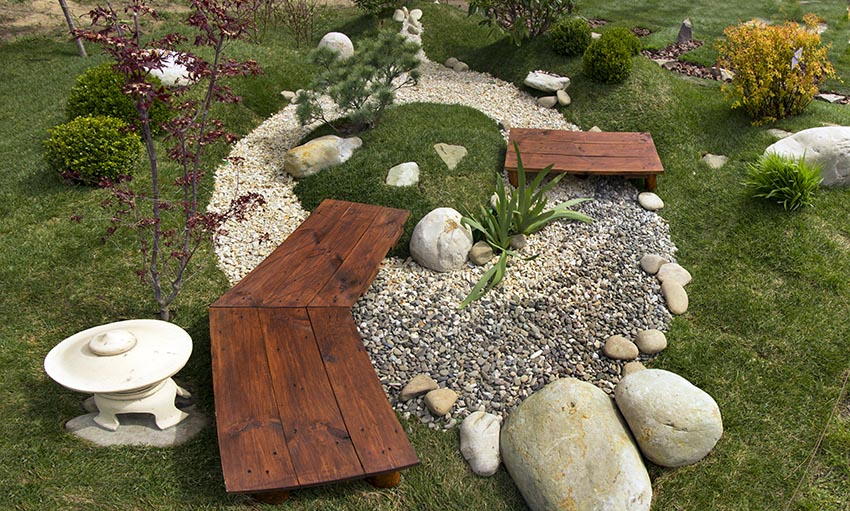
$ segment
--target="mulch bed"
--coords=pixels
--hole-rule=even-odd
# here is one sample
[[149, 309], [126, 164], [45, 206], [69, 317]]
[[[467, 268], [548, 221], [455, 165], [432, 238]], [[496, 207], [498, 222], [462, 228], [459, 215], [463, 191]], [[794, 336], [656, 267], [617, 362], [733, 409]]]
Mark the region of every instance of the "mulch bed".
[[716, 80], [721, 80], [720, 73], [713, 71], [711, 67], [678, 60], [682, 54], [702, 46], [705, 42], [697, 40], [693, 40], [685, 43], [674, 44], [659, 50], [642, 50], [641, 54], [652, 60], [671, 60], [662, 66], [668, 70], [689, 76], [700, 78]]

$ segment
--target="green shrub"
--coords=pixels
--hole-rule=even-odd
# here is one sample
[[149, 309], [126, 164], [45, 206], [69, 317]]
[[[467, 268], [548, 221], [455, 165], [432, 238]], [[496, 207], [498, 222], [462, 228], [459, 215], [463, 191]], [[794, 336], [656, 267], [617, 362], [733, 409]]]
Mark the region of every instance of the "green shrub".
[[[590, 223], [592, 218], [569, 208], [591, 199], [582, 198], [569, 200], [547, 210], [548, 201], [546, 194], [558, 184], [565, 174], [561, 173], [544, 185], [543, 182], [552, 168], [551, 164], [538, 173], [531, 183], [527, 185], [527, 179], [518, 146], [513, 144], [517, 155], [517, 188], [508, 196], [502, 176], [497, 174], [495, 197], [491, 207], [480, 206], [478, 214], [464, 216], [461, 223], [481, 233], [484, 239], [499, 256], [497, 262], [483, 275], [459, 306], [463, 308], [481, 297], [500, 283], [506, 273], [508, 256], [519, 255], [510, 248], [511, 236], [518, 234], [531, 234], [541, 229], [551, 222], [561, 219], [575, 220]], [[527, 259], [534, 259], [535, 255]]]
[[592, 41], [585, 52], [582, 61], [584, 74], [594, 81], [604, 83], [621, 83], [629, 76], [633, 65], [632, 58], [632, 49], [625, 40], [617, 37], [607, 37], [603, 36], [602, 38]]
[[358, 9], [371, 16], [378, 17], [387, 13], [398, 6], [398, 2], [390, 0], [353, 0], [353, 2]]
[[718, 43], [719, 60], [718, 65], [733, 70], [735, 74], [731, 86], [723, 85], [724, 94], [734, 100], [732, 108], [742, 108], [757, 124], [799, 114], [804, 110], [818, 92], [818, 85], [824, 78], [834, 76], [835, 72], [827, 57], [828, 47], [820, 46], [820, 37], [814, 29], [818, 19], [812, 15], [805, 15], [806, 26], [793, 22], [787, 22], [782, 25], [767, 25], [756, 20], [727, 28], [724, 32], [726, 39]]
[[[90, 68], [78, 77], [75, 84], [70, 90], [66, 107], [66, 116], [69, 121], [82, 116], [107, 116], [119, 119], [130, 125], [135, 125], [139, 119], [135, 106], [131, 97], [123, 92], [125, 81], [124, 77], [113, 69], [112, 63], [108, 62], [97, 66]], [[162, 101], [156, 101], [152, 106], [150, 112], [152, 129], [156, 130], [161, 124], [169, 119], [168, 109]], [[156, 85], [160, 85], [159, 79], [150, 76], [149, 80]]]
[[642, 44], [639, 38], [630, 30], [624, 27], [612, 27], [603, 33], [601, 39], [618, 39], [622, 41], [629, 50], [631, 55], [638, 55], [642, 48]]
[[576, 0], [472, 0], [469, 4], [469, 14], [481, 13], [486, 19], [484, 23], [495, 26], [507, 33], [513, 43], [519, 46], [525, 40], [536, 37], [548, 31], [549, 27], [563, 16], [571, 14], [576, 8]]
[[[418, 82], [420, 61], [416, 55], [419, 49], [417, 44], [406, 40], [401, 34], [390, 31], [382, 31], [377, 36], [361, 42], [357, 51], [349, 58], [338, 58], [338, 54], [329, 48], [318, 48], [311, 53], [311, 60], [324, 70], [316, 75], [308, 90], [302, 91], [295, 99], [297, 117], [302, 125], [318, 120], [332, 126], [332, 120], [327, 117], [319, 100], [320, 96], [327, 94], [336, 104], [340, 116], [345, 117], [358, 128], [371, 128], [378, 122], [384, 110], [393, 103], [396, 89], [412, 85]], [[404, 80], [399, 80], [402, 76], [406, 76]]]
[[552, 49], [557, 53], [570, 56], [582, 55], [592, 40], [590, 24], [582, 18], [576, 17], [565, 17], [553, 26], [549, 32], [550, 41]]
[[787, 210], [795, 210], [804, 206], [811, 206], [814, 195], [822, 180], [820, 165], [806, 163], [804, 157], [796, 160], [772, 153], [761, 157], [754, 163], [748, 164], [748, 177], [743, 183], [750, 191], [752, 196], [775, 201], [780, 204]]
[[140, 137], [128, 129], [128, 125], [122, 120], [105, 116], [85, 116], [76, 118], [67, 123], [49, 129], [50, 138], [44, 142], [46, 151], [45, 158], [49, 166], [70, 179], [90, 184], [96, 184], [103, 178], [114, 179], [121, 175], [131, 174], [139, 159], [142, 147]]

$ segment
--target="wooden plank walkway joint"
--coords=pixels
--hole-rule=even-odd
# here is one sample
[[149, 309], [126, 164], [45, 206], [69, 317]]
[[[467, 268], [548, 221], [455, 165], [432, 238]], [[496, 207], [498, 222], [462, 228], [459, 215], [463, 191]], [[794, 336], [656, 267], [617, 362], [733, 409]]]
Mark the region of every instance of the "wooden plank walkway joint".
[[210, 307], [211, 348], [217, 427], [222, 466], [227, 492], [255, 493], [264, 503], [285, 501], [291, 489], [363, 478], [382, 488], [397, 484], [399, 471], [420, 463], [385, 395], [349, 310], [372, 282], [385, 255], [401, 235], [408, 211], [327, 199], [275, 251]]
[[517, 159], [514, 143], [518, 146], [525, 171], [529, 174], [539, 172], [549, 165], [553, 166], [551, 172], [563, 172], [584, 175], [593, 174], [622, 176], [628, 178], [646, 179], [647, 188], [651, 191], [656, 190], [656, 177], [664, 171], [650, 133], [643, 132], [586, 132], [561, 130], [512, 128], [510, 133], [505, 165], [512, 185], [517, 187]]

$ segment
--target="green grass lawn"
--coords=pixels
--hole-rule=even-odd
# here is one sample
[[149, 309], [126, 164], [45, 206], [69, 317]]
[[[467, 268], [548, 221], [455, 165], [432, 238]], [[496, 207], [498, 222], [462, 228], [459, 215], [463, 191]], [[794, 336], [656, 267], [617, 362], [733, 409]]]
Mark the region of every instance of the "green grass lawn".
[[[435, 61], [455, 55], [475, 68], [519, 84], [527, 71], [542, 68], [571, 76], [573, 105], [563, 110], [565, 117], [585, 128], [651, 131], [666, 171], [658, 183], [680, 262], [694, 274], [689, 313], [675, 319], [668, 335], [670, 346], [652, 365], [678, 372], [714, 396], [724, 415], [725, 435], [710, 456], [694, 466], [676, 469], [651, 468], [656, 510], [850, 510], [850, 401], [843, 401], [844, 412], [827, 424], [850, 361], [850, 194], [843, 189], [821, 190], [813, 207], [790, 215], [774, 205], [748, 198], [741, 186], [747, 164], [772, 141], [763, 127], [754, 127], [723, 100], [718, 84], [676, 76], [638, 58], [632, 77], [620, 86], [598, 86], [581, 77], [579, 60], [552, 55], [544, 39], [516, 48], [451, 7], [423, 5], [426, 50]], [[126, 235], [104, 245], [99, 242], [109, 219], [99, 207], [103, 191], [65, 185], [43, 165], [41, 141], [49, 127], [63, 121], [64, 98], [76, 75], [102, 59], [79, 60], [72, 45], [59, 39], [30, 39], [0, 46], [0, 138], [0, 278], [4, 289], [0, 300], [0, 404], [0, 509], [245, 509], [262, 506], [224, 492], [213, 427], [188, 444], [175, 449], [96, 449], [63, 432], [61, 423], [81, 413], [81, 395], [61, 388], [44, 375], [41, 362], [49, 349], [66, 336], [98, 323], [155, 316], [155, 302], [132, 274], [133, 246]], [[380, 492], [361, 482], [296, 492], [285, 507], [297, 510], [524, 510], [524, 503], [503, 469], [491, 480], [472, 476], [457, 450], [457, 433], [435, 433], [415, 422], [405, 424], [423, 465], [406, 472], [401, 487]], [[696, 36], [707, 40], [736, 18], [775, 17], [780, 6], [773, 2], [700, 2], [671, 7], [661, 1], [581, 2], [582, 14], [657, 29], [649, 44], [663, 47], [687, 14], [694, 20]], [[260, 45], [234, 44], [235, 56], [256, 58], [267, 70], [263, 77], [234, 84], [246, 101], [221, 113], [238, 132], [245, 133], [283, 105], [278, 91], [303, 86], [309, 78], [310, 67], [284, 34], [271, 29]], [[213, 416], [207, 306], [229, 287], [208, 249], [196, 262], [197, 271], [178, 300], [176, 322], [192, 334], [196, 351], [177, 379], [196, 391], [199, 409]], [[795, 131], [828, 123], [850, 125], [849, 107], [815, 102], [800, 116], [774, 126]], [[360, 37], [372, 30], [372, 22], [342, 10], [324, 25]], [[842, 5], [834, 2], [805, 5], [829, 14], [831, 27], [840, 29]], [[729, 155], [730, 163], [713, 171], [699, 161], [703, 152]], [[386, 119], [402, 130], [417, 117], [400, 110]], [[825, 429], [826, 435], [809, 469], [809, 457]], [[843, 78], [850, 78], [846, 63], [834, 60]], [[487, 125], [471, 112], [467, 123]]]

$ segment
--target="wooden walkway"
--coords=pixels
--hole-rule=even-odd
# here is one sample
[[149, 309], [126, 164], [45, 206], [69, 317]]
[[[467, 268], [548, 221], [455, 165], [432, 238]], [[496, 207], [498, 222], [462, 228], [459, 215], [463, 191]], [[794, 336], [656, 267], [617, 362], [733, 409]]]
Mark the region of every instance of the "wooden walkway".
[[594, 174], [623, 176], [627, 178], [635, 178], [646, 179], [648, 190], [653, 191], [656, 187], [656, 177], [663, 172], [663, 167], [650, 134], [643, 132], [588, 132], [557, 130], [511, 128], [505, 163], [511, 184], [517, 186], [517, 160], [514, 143], [518, 146], [525, 171], [529, 173], [539, 172], [549, 165], [553, 165], [552, 172], [564, 172], [583, 175]]
[[[271, 255], [210, 307], [211, 348], [218, 438], [227, 492], [275, 492], [333, 482], [391, 474], [389, 479], [397, 481], [396, 472], [420, 463], [384, 393], [349, 311], [377, 274], [382, 259], [400, 237], [408, 211], [326, 199]], [[388, 477], [377, 482], [384, 485]]]

